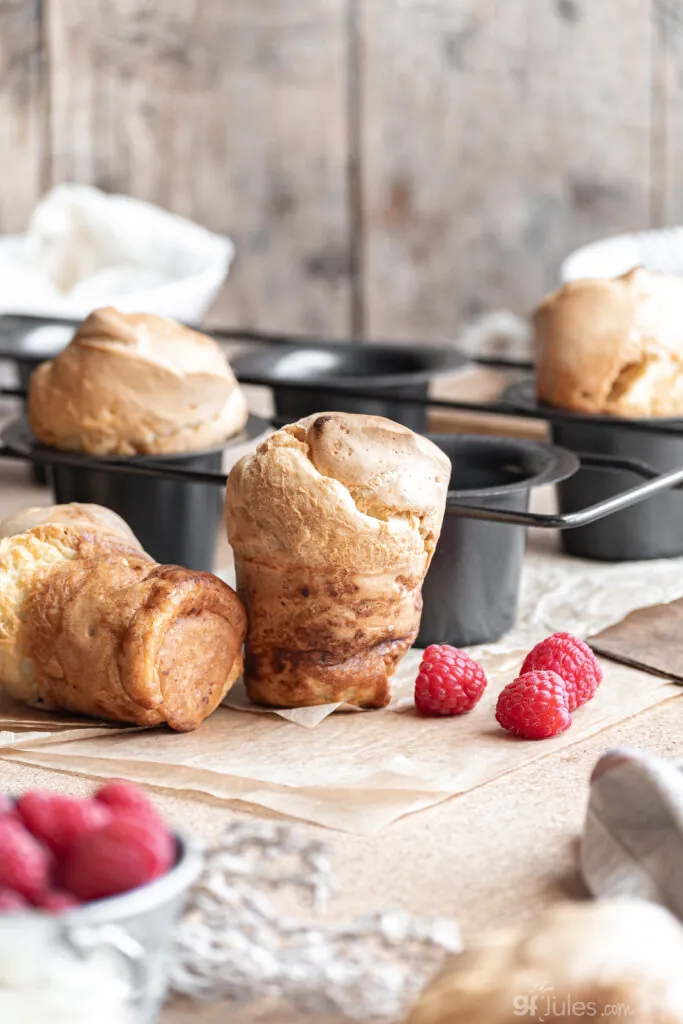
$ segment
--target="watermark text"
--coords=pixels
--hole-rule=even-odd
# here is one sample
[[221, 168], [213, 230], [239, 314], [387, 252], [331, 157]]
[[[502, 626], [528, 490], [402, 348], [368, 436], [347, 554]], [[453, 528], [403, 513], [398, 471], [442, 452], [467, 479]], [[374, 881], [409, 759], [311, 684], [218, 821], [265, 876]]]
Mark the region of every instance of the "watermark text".
[[594, 1001], [583, 1001], [576, 999], [569, 993], [558, 993], [550, 986], [538, 986], [530, 993], [513, 997], [513, 1010], [515, 1015], [521, 1017], [529, 1017], [538, 1022], [560, 1019], [564, 1017], [571, 1020], [583, 1017], [616, 1020], [625, 1020], [635, 1015], [635, 1009], [624, 1002], [606, 1003], [598, 1003]]

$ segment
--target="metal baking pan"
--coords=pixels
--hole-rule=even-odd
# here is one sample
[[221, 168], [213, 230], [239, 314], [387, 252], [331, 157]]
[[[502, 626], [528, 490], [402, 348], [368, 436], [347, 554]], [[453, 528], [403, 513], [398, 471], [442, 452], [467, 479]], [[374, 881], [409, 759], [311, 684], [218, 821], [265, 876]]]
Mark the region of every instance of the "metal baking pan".
[[[215, 483], [226, 481], [222, 469], [223, 453], [231, 447], [260, 436], [268, 427], [267, 422], [251, 414], [243, 432], [223, 444], [205, 451], [177, 454], [129, 457], [125, 458], [93, 457], [83, 453], [61, 452], [43, 445], [32, 435], [26, 417], [22, 415], [6, 426], [1, 436], [8, 450], [36, 462], [43, 461], [49, 465], [48, 476], [56, 504], [76, 502], [100, 504], [115, 511], [128, 523], [146, 551], [162, 564], [175, 564], [206, 572], [212, 570], [219, 522], [222, 515], [222, 497]], [[157, 467], [157, 475], [140, 474], [134, 470]], [[181, 471], [180, 478], [172, 475], [173, 471]]]
[[[598, 455], [577, 456], [548, 445], [518, 439], [445, 435], [433, 438], [451, 457], [453, 470], [442, 535], [424, 586], [425, 624], [418, 643], [441, 642], [466, 645], [496, 640], [512, 624], [516, 607], [525, 541], [525, 526], [564, 530], [580, 529], [683, 484], [683, 466], [664, 474], [632, 459]], [[156, 560], [200, 568], [210, 568], [219, 515], [220, 488], [225, 486], [226, 475], [214, 468], [202, 468], [183, 457], [120, 459], [104, 459], [42, 446], [31, 437], [24, 418], [5, 428], [0, 456], [49, 465], [52, 472], [66, 473], [64, 489], [55, 491], [56, 501], [87, 501], [108, 505], [125, 518]], [[533, 488], [558, 482], [561, 487], [585, 468], [595, 468], [601, 473], [627, 472], [642, 481], [604, 500], [574, 511], [555, 514], [533, 513], [527, 508]], [[201, 488], [206, 494], [199, 509], [193, 511], [191, 494]], [[268, 425], [253, 416], [249, 422], [257, 437]]]
[[[426, 408], [429, 381], [467, 366], [468, 359], [453, 349], [424, 346], [414, 348], [398, 345], [321, 342], [308, 342], [304, 344], [282, 343], [276, 347], [260, 346], [231, 360], [233, 369], [240, 383], [268, 385], [273, 391], [277, 423], [286, 423], [327, 410], [383, 416], [419, 432], [424, 432], [426, 425]], [[324, 389], [331, 384], [348, 393], [331, 393]]]
[[22, 382], [25, 387], [30, 373], [39, 363], [52, 358], [60, 352], [71, 339], [78, 321], [9, 314], [5, 314], [0, 317], [0, 359], [14, 361], [19, 368]]
[[[73, 335], [75, 323], [65, 322], [56, 323], [36, 318], [26, 318], [22, 316], [5, 315], [0, 318], [0, 358], [12, 361], [16, 366], [20, 387], [23, 392], [27, 392], [31, 373], [42, 362], [53, 357], [67, 345]], [[34, 464], [32, 471], [33, 480], [42, 486], [48, 482], [44, 466]]]
[[[562, 545], [572, 555], [596, 560], [613, 561], [644, 560], [683, 555], [683, 494], [677, 490], [671, 490], [602, 519], [562, 533]], [[627, 458], [646, 463], [657, 472], [664, 473], [683, 467], [683, 420], [645, 420], [641, 431], [631, 419], [627, 431], [618, 417], [572, 413], [550, 424], [552, 442], [571, 451], [615, 458]], [[589, 505], [600, 503], [634, 485], [637, 476], [634, 472], [618, 470], [605, 471], [604, 465], [584, 465], [576, 475], [558, 484], [559, 512], [570, 514]], [[533, 378], [510, 387], [505, 394], [505, 399], [534, 411], [542, 418], [547, 409], [537, 398]], [[659, 433], [652, 430], [653, 423], [670, 431]]]
[[[283, 424], [328, 409], [329, 397], [318, 387], [335, 383], [352, 394], [336, 395], [334, 410], [385, 416], [421, 433], [425, 428], [429, 380], [452, 373], [471, 361], [450, 347], [331, 341], [236, 328], [208, 330], [217, 340], [245, 341], [251, 345], [250, 350], [231, 359], [234, 372], [241, 383], [257, 383], [271, 388], [274, 396], [276, 423]], [[57, 320], [21, 315], [0, 316], [0, 359], [10, 359], [17, 365], [22, 389], [27, 391], [30, 374], [41, 362], [54, 357], [68, 344], [77, 325], [76, 320]]]
[[[677, 554], [683, 550], [683, 531], [668, 517], [652, 519], [652, 509], [671, 506], [679, 519], [682, 496], [674, 491], [683, 481], [683, 421], [617, 420], [602, 416], [585, 416], [537, 405], [532, 385], [512, 389], [496, 402], [472, 402], [429, 397], [423, 380], [417, 388], [407, 387], [398, 400], [403, 412], [394, 408], [396, 377], [409, 376], [412, 368], [402, 364], [406, 373], [354, 377], [353, 359], [366, 359], [371, 352], [390, 355], [393, 370], [397, 351], [403, 357], [423, 356], [422, 371], [428, 376], [451, 371], [468, 362], [522, 367], [510, 361], [472, 358], [452, 349], [437, 349], [422, 345], [404, 346], [320, 341], [247, 329], [229, 328], [210, 331], [217, 338], [259, 343], [259, 347], [238, 360], [238, 377], [244, 383], [269, 386], [288, 393], [295, 406], [284, 418], [290, 420], [310, 411], [345, 408], [379, 411], [417, 427], [416, 411], [423, 426], [427, 407], [496, 415], [512, 415], [551, 421], [554, 440], [564, 440], [564, 446], [581, 452], [582, 467], [575, 477], [560, 484], [561, 513], [549, 515], [449, 500], [447, 515], [514, 525], [543, 527], [568, 531], [563, 542], [568, 552], [596, 558], [627, 559]], [[105, 462], [88, 459], [88, 468], [113, 476], [126, 475], [198, 483], [224, 484], [225, 476], [214, 469], [138, 461]], [[29, 328], [48, 325], [67, 329], [64, 321], [0, 315], [0, 356], [11, 356], [7, 337], [23, 338]], [[34, 465], [80, 466], [79, 456], [51, 449], [21, 454], [6, 447], [0, 456], [29, 459]], [[317, 358], [315, 366], [308, 364], [308, 376], [281, 371], [281, 357], [293, 353], [297, 359]], [[600, 440], [586, 453], [586, 436], [572, 440], [576, 428], [596, 428]], [[604, 447], [603, 431], [621, 435], [619, 446]], [[636, 506], [643, 501], [649, 505], [647, 513], [639, 517]], [[578, 480], [593, 480], [594, 487], [572, 486]], [[0, 389], [4, 394], [22, 397], [22, 390]], [[635, 522], [646, 523], [626, 532], [622, 525]], [[642, 438], [643, 445], [636, 450], [629, 438]], [[670, 453], [665, 461], [655, 457], [663, 448]], [[327, 359], [327, 371], [321, 372], [320, 355]], [[316, 403], [307, 407], [300, 396]], [[390, 384], [391, 395], [380, 389]], [[40, 357], [55, 353], [40, 352]], [[609, 524], [600, 521], [609, 516]]]
[[[417, 647], [446, 643], [456, 646], [468, 646], [497, 640], [515, 623], [527, 533], [522, 527], [466, 518], [446, 513], [433, 560], [423, 586], [423, 614]], [[452, 468], [448, 499], [449, 507], [480, 504], [503, 511], [527, 512], [533, 489], [569, 478], [579, 469], [579, 460], [569, 452], [540, 442], [511, 438], [446, 434], [428, 436], [450, 457]]]

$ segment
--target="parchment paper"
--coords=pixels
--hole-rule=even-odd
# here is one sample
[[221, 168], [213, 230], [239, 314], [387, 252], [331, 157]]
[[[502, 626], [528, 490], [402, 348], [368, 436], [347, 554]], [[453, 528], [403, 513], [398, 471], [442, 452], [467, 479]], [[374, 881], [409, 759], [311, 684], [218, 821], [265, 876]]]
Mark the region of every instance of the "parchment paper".
[[231, 700], [237, 707], [221, 708], [197, 732], [181, 735], [162, 730], [107, 729], [66, 716], [46, 716], [7, 704], [0, 706], [1, 758], [98, 777], [121, 776], [164, 788], [205, 794], [223, 800], [242, 801], [331, 828], [370, 835], [400, 817], [469, 790], [574, 743], [662, 701], [682, 695], [676, 685], [622, 665], [605, 662], [606, 678], [595, 700], [575, 713], [571, 730], [556, 739], [528, 743], [505, 734], [494, 722], [494, 707], [498, 692], [515, 674], [529, 645], [559, 627], [585, 635], [616, 621], [634, 607], [673, 599], [683, 592], [683, 560], [625, 566], [606, 566], [569, 560], [553, 552], [534, 551], [528, 559], [518, 627], [501, 642], [476, 651], [490, 682], [485, 698], [470, 715], [449, 719], [418, 718], [412, 706], [412, 688], [421, 652], [411, 651], [399, 668], [391, 710], [331, 716], [329, 707], [288, 713], [244, 713], [245, 696]]
[[51, 741], [30, 737], [3, 748], [0, 756], [20, 762], [100, 777], [120, 776], [165, 788], [206, 794], [220, 799], [244, 801], [328, 827], [365, 835], [374, 833], [397, 818], [473, 788], [582, 739], [663, 700], [681, 693], [675, 685], [620, 665], [609, 665], [606, 679], [595, 700], [575, 714], [572, 728], [557, 739], [525, 743], [501, 731], [493, 719], [497, 692], [510, 677], [509, 656], [502, 656], [500, 669], [489, 664], [490, 684], [486, 696], [470, 715], [449, 719], [419, 718], [413, 710], [328, 717], [318, 729], [302, 729], [276, 715], [255, 716], [221, 708], [195, 733], [176, 735], [164, 730], [115, 732], [93, 736], [71, 732]]

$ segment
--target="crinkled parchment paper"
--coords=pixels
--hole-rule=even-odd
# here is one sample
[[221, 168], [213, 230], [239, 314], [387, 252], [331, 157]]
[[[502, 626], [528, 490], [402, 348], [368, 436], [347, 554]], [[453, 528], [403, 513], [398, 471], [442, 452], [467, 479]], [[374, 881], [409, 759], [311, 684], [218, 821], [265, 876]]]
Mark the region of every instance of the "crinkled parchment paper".
[[575, 713], [572, 728], [560, 737], [540, 742], [522, 742], [502, 732], [494, 721], [494, 706], [499, 689], [514, 676], [528, 647], [550, 632], [563, 628], [586, 636], [614, 622], [634, 608], [683, 596], [683, 560], [611, 566], [577, 561], [537, 547], [527, 558], [518, 626], [501, 642], [476, 651], [489, 676], [488, 692], [472, 714], [452, 719], [420, 719], [412, 707], [412, 687], [420, 654], [412, 650], [399, 668], [391, 707], [385, 711], [334, 715], [335, 705], [297, 711], [255, 713], [241, 690], [196, 732], [182, 735], [163, 730], [105, 728], [68, 716], [47, 716], [12, 704], [0, 705], [0, 758], [99, 777], [122, 776], [166, 788], [207, 794], [219, 799], [245, 801], [292, 817], [359, 834], [372, 834], [398, 818], [468, 790], [576, 742], [681, 692], [674, 684], [623, 666], [605, 662], [606, 678], [595, 700]]

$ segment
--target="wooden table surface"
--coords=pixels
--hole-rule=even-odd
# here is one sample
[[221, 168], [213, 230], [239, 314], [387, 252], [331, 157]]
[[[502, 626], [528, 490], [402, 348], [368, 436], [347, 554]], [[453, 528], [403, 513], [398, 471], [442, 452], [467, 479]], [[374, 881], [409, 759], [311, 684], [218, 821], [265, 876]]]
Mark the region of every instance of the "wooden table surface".
[[[421, 914], [434, 913], [456, 917], [466, 937], [482, 929], [529, 917], [556, 897], [582, 898], [586, 895], [577, 871], [576, 846], [582, 825], [590, 771], [601, 752], [616, 745], [640, 746], [668, 757], [681, 757], [683, 704], [674, 698], [621, 724], [476, 789], [394, 823], [373, 837], [360, 837], [302, 825], [329, 845], [341, 887], [331, 909], [340, 917], [396, 905]], [[269, 816], [264, 810], [217, 802], [207, 797], [188, 798], [159, 791], [154, 796], [172, 824], [207, 839], [217, 836], [228, 821], [239, 815]], [[12, 790], [41, 786], [76, 793], [88, 792], [92, 781], [73, 775], [36, 769], [0, 761], [0, 787]], [[31, 485], [26, 466], [0, 460], [0, 519], [26, 505], [50, 502], [48, 491]], [[192, 1005], [174, 999], [163, 1016], [164, 1024], [223, 1024], [228, 1014], [225, 1007]], [[279, 1010], [273, 1014], [252, 1012], [229, 1017], [243, 1022], [266, 1019], [283, 1024], [287, 1017]]]

